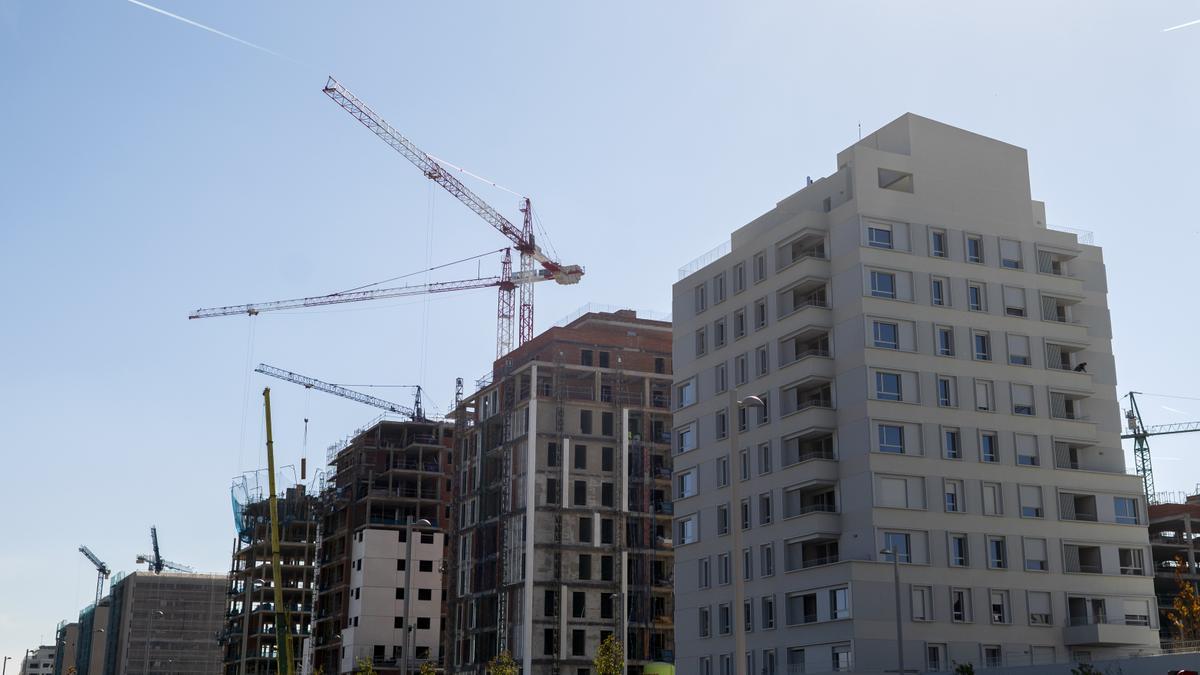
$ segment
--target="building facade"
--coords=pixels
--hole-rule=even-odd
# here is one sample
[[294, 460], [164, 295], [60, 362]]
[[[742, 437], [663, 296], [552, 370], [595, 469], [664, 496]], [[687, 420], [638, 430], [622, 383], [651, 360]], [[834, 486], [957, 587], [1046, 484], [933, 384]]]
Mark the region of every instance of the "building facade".
[[1177, 638], [1177, 634], [1167, 617], [1179, 592], [1181, 583], [1188, 584], [1200, 590], [1200, 495], [1189, 495], [1166, 503], [1153, 504], [1149, 508], [1149, 535], [1152, 548], [1155, 590], [1157, 598], [1161, 637], [1164, 641]]
[[[910, 114], [901, 117], [838, 154], [836, 172], [809, 185], [731, 235], [731, 244], [683, 270], [673, 292], [676, 637], [681, 672], [702, 674], [895, 670], [897, 666], [896, 621], [902, 622], [905, 667], [936, 671], [969, 662], [979, 667], [1107, 658], [1155, 649], [1159, 643], [1145, 505], [1139, 479], [1125, 473], [1103, 261], [1100, 249], [1070, 233], [1046, 228], [1044, 205], [1032, 199], [1025, 150]], [[898, 556], [902, 606], [896, 614], [891, 556]]]
[[103, 638], [106, 642], [103, 674], [108, 675], [146, 675], [168, 672], [179, 675], [209, 675], [222, 670], [222, 654], [216, 638], [224, 627], [227, 575], [137, 571], [126, 575], [116, 575], [110, 589], [111, 605]]
[[78, 672], [77, 658], [80, 629], [79, 623], [62, 621], [56, 628], [56, 651], [53, 671], [55, 675], [62, 675], [71, 669]]
[[[219, 639], [222, 648], [224, 673], [228, 675], [258, 675], [277, 672], [276, 625], [269, 501], [257, 494], [257, 499], [240, 506], [237, 539], [232, 557], [229, 579], [225, 625]], [[315, 587], [317, 528], [320, 503], [301, 483], [287, 489], [278, 499], [282, 594], [291, 625], [293, 660], [300, 662], [302, 640], [309, 632]]]
[[108, 617], [111, 609], [111, 597], [105, 596], [98, 603], [90, 604], [81, 611], [79, 617], [79, 636], [76, 655], [77, 675], [103, 675], [106, 658]]
[[[355, 672], [358, 659], [371, 660], [377, 672], [399, 672], [406, 664], [414, 671], [423, 660], [440, 661], [444, 607], [441, 585], [445, 544], [440, 534], [433, 535], [443, 551], [433, 552], [420, 532], [437, 532], [446, 521], [450, 506], [453, 426], [443, 421], [381, 419], [329, 449], [329, 474], [322, 504], [317, 605], [313, 634], [314, 668], [327, 674]], [[416, 569], [412, 594], [418, 598], [409, 605], [403, 597], [408, 569]], [[418, 526], [414, 550], [407, 547], [408, 532]], [[404, 651], [405, 642], [411, 637], [412, 653]], [[405, 626], [408, 608], [415, 611]], [[406, 636], [407, 626], [412, 626], [414, 635]]]
[[629, 310], [615, 312], [588, 312], [566, 325], [549, 329], [495, 363], [492, 380], [463, 400], [455, 412], [458, 459], [450, 556], [450, 660], [447, 673], [482, 673], [488, 661], [503, 649], [511, 653], [526, 675], [589, 673], [597, 646], [610, 634], [623, 642], [630, 673], [639, 673], [652, 661], [673, 661], [672, 556], [670, 537], [670, 323], [639, 318]]
[[43, 645], [28, 651], [21, 661], [20, 675], [52, 675], [54, 671], [56, 654], [56, 647], [52, 645]]

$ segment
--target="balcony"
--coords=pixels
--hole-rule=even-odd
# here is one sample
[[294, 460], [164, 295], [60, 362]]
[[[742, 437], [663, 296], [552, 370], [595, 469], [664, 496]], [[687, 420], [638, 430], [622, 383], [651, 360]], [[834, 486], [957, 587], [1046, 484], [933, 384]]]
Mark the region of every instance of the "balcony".
[[1069, 617], [1069, 625], [1063, 628], [1063, 641], [1068, 646], [1092, 645], [1096, 646], [1113, 645], [1158, 644], [1157, 632], [1150, 628], [1148, 617], [1142, 618], [1120, 617], [1109, 617], [1102, 615]]
[[1092, 495], [1063, 492], [1059, 494], [1059, 520], [1090, 522], [1097, 522], [1096, 496]]
[[825, 244], [825, 236], [823, 232], [815, 231], [807, 231], [791, 241], [776, 247], [776, 273], [798, 264], [810, 261], [828, 261]]
[[1050, 416], [1055, 419], [1077, 421], [1089, 421], [1083, 406], [1083, 400], [1087, 398], [1088, 394], [1080, 392], [1050, 391]]
[[1056, 468], [1063, 469], [1103, 472], [1121, 474], [1125, 471], [1121, 453], [1113, 451], [1105, 453], [1103, 448], [1093, 444], [1073, 441], [1056, 441], [1054, 443], [1054, 459]]
[[[824, 274], [802, 278], [799, 282], [778, 293], [777, 298], [778, 316], [780, 320], [810, 308], [821, 310], [828, 309], [829, 305], [826, 286], [828, 281], [828, 264], [826, 261]], [[822, 325], [830, 328], [830, 318], [828, 312], [822, 312]]]
[[1038, 248], [1037, 253], [1037, 268], [1039, 273], [1063, 277], [1071, 277], [1075, 276], [1069, 271], [1069, 262], [1075, 258], [1077, 254], [1055, 251], [1049, 251]]

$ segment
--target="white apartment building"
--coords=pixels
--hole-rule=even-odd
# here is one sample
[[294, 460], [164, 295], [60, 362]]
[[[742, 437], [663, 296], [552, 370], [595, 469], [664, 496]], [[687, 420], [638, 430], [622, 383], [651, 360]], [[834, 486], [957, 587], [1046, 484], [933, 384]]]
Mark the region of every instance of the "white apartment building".
[[443, 602], [444, 533], [433, 527], [414, 527], [400, 529], [362, 528], [353, 534], [347, 625], [342, 631], [341, 672], [358, 672], [357, 661], [365, 659], [379, 668], [403, 670], [406, 662], [408, 671], [416, 671], [422, 661], [438, 661], [442, 644]]
[[29, 651], [22, 660], [19, 675], [53, 675], [55, 669], [56, 647], [52, 645], [43, 645], [34, 650]]
[[1044, 204], [1031, 199], [1026, 150], [908, 113], [838, 154], [836, 172], [809, 185], [731, 235], [731, 244], [684, 269], [674, 289], [674, 520], [677, 664], [680, 672], [704, 675], [894, 671], [897, 666], [895, 588], [889, 548], [898, 555], [904, 666], [919, 671], [949, 671], [953, 662], [989, 667], [1110, 658], [1158, 648], [1145, 504], [1138, 477], [1125, 473], [1102, 250], [1070, 233], [1046, 228]]

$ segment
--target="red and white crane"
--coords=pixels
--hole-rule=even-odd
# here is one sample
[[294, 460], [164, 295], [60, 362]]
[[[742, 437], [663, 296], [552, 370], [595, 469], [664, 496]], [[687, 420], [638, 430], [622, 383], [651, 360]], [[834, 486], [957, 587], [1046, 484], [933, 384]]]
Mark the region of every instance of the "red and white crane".
[[[547, 256], [536, 243], [533, 232], [532, 210], [529, 198], [523, 198], [520, 210], [524, 216], [520, 229], [493, 207], [469, 189], [443, 166], [394, 129], [380, 116], [333, 78], [329, 77], [323, 92], [365, 126], [412, 163], [428, 178], [445, 189], [508, 239], [520, 253], [520, 272], [511, 274], [511, 260], [506, 257], [502, 278], [511, 279], [513, 284], [500, 284], [497, 314], [497, 359], [514, 349], [514, 331], [518, 347], [533, 338], [534, 281], [550, 278], [563, 285], [578, 283], [584, 272], [580, 265], [565, 265]], [[515, 297], [519, 290], [519, 308]], [[535, 263], [542, 268], [535, 273]]]

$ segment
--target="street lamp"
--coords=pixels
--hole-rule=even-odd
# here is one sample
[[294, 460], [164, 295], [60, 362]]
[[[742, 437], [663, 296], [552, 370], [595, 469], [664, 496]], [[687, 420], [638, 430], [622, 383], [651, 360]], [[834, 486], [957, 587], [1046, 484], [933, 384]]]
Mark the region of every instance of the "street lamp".
[[7, 656], [3, 656], [3, 665], [0, 669], [0, 675], [4, 675], [6, 673], [7, 661], [13, 657]]
[[[732, 569], [734, 588], [734, 601], [732, 611], [735, 642], [734, 672], [738, 675], [752, 675], [747, 672], [745, 626], [745, 597], [741, 526], [741, 522], [734, 522], [736, 513], [740, 519], [741, 509], [739, 490], [741, 479], [740, 470], [739, 425], [740, 411], [744, 408], [766, 409], [766, 404], [760, 397], [752, 395], [738, 401], [735, 390], [731, 389], [729, 393], [730, 408], [735, 419], [725, 422], [733, 427], [730, 436], [732, 449], [730, 467], [731, 503], [729, 513], [729, 525], [733, 534]], [[735, 463], [740, 475], [736, 478], [732, 475]]]
[[885, 556], [890, 555], [892, 559], [894, 575], [894, 588], [895, 600], [897, 647], [898, 671], [901, 675], [905, 672], [903, 646], [902, 620], [901, 599], [901, 591], [899, 573], [899, 558], [898, 551], [890, 547], [880, 550], [880, 554]]
[[412, 599], [411, 594], [411, 582], [413, 571], [412, 564], [412, 539], [414, 528], [419, 527], [423, 528], [432, 527], [432, 523], [426, 519], [421, 519], [417, 521], [405, 524], [404, 529], [406, 533], [404, 612], [404, 647], [402, 655], [403, 670], [401, 675], [409, 675], [409, 662], [414, 628], [411, 618]]

